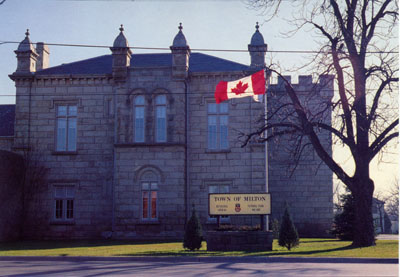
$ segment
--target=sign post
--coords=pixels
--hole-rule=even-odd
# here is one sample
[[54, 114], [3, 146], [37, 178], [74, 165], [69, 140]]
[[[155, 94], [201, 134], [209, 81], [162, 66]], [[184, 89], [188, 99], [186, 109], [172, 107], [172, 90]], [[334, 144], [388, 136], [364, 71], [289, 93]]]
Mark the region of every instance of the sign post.
[[[269, 230], [265, 231], [265, 215], [271, 214], [271, 198], [269, 193], [235, 193], [231, 194], [217, 193], [209, 194], [209, 216], [217, 216], [218, 220], [218, 227], [220, 222], [219, 218], [222, 216], [247, 215], [256, 215], [260, 216], [261, 231], [255, 230], [244, 230], [230, 231], [226, 230], [208, 231], [206, 237], [208, 251], [272, 251], [273, 234]], [[244, 236], [249, 239], [243, 239]]]

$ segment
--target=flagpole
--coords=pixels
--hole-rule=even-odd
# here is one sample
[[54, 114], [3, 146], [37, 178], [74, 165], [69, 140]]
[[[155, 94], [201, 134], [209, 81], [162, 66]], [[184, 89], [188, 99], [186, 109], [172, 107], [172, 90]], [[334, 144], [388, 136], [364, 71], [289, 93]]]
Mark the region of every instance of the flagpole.
[[[267, 93], [269, 86], [269, 73], [267, 72], [267, 68], [265, 68], [266, 86], [266, 88], [264, 96], [264, 123], [265, 127], [267, 123]], [[265, 142], [265, 189], [266, 193], [269, 193], [268, 170], [268, 144], [266, 139]], [[266, 215], [266, 231], [269, 231], [269, 217], [270, 216]], [[267, 132], [267, 131], [268, 130], [264, 131]]]

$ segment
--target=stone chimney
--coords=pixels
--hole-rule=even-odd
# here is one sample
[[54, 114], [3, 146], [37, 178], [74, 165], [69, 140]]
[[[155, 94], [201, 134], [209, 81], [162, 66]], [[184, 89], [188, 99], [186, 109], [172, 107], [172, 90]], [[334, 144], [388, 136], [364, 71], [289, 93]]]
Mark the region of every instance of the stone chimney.
[[36, 51], [39, 56], [38, 57], [36, 65], [36, 69], [37, 71], [43, 69], [45, 69], [49, 67], [49, 54], [50, 56], [49, 48], [47, 45], [42, 42], [38, 42], [36, 45]]

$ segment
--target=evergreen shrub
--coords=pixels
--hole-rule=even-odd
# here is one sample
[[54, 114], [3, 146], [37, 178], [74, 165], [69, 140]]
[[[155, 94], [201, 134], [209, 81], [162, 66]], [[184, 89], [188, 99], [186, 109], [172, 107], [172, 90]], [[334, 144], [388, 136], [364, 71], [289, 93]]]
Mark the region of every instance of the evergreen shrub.
[[192, 214], [186, 226], [185, 230], [183, 246], [186, 249], [192, 250], [197, 250], [201, 248], [202, 244], [202, 229], [200, 221], [195, 210], [194, 206], [193, 204]]
[[282, 217], [281, 223], [279, 231], [279, 237], [278, 242], [281, 247], [285, 247], [289, 250], [299, 245], [299, 238], [298, 233], [291, 219], [289, 212], [287, 202], [286, 205], [284, 213]]
[[348, 190], [347, 193], [340, 196], [340, 204], [336, 205], [338, 210], [341, 211], [334, 216], [333, 228], [331, 233], [341, 240], [352, 241], [354, 237], [354, 233], [355, 215], [355, 208], [354, 197]]

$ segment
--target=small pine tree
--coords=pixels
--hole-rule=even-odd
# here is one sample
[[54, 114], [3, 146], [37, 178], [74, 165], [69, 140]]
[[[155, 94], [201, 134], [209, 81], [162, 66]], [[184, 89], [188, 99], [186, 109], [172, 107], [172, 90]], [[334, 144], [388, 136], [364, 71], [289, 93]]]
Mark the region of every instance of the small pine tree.
[[340, 239], [348, 241], [352, 241], [354, 237], [354, 233], [355, 211], [355, 207], [354, 198], [352, 194], [347, 189], [347, 193], [340, 196], [340, 204], [337, 205], [337, 209], [342, 212], [335, 215], [333, 224], [333, 228], [331, 233]]
[[200, 221], [195, 210], [194, 206], [193, 204], [192, 214], [186, 226], [184, 237], [183, 247], [186, 249], [195, 250], [197, 250], [201, 248], [202, 244], [202, 229]]
[[279, 231], [279, 237], [278, 242], [281, 247], [285, 247], [289, 250], [299, 245], [299, 238], [298, 233], [291, 219], [289, 212], [287, 202], [286, 205], [284, 213], [282, 217], [281, 223]]

